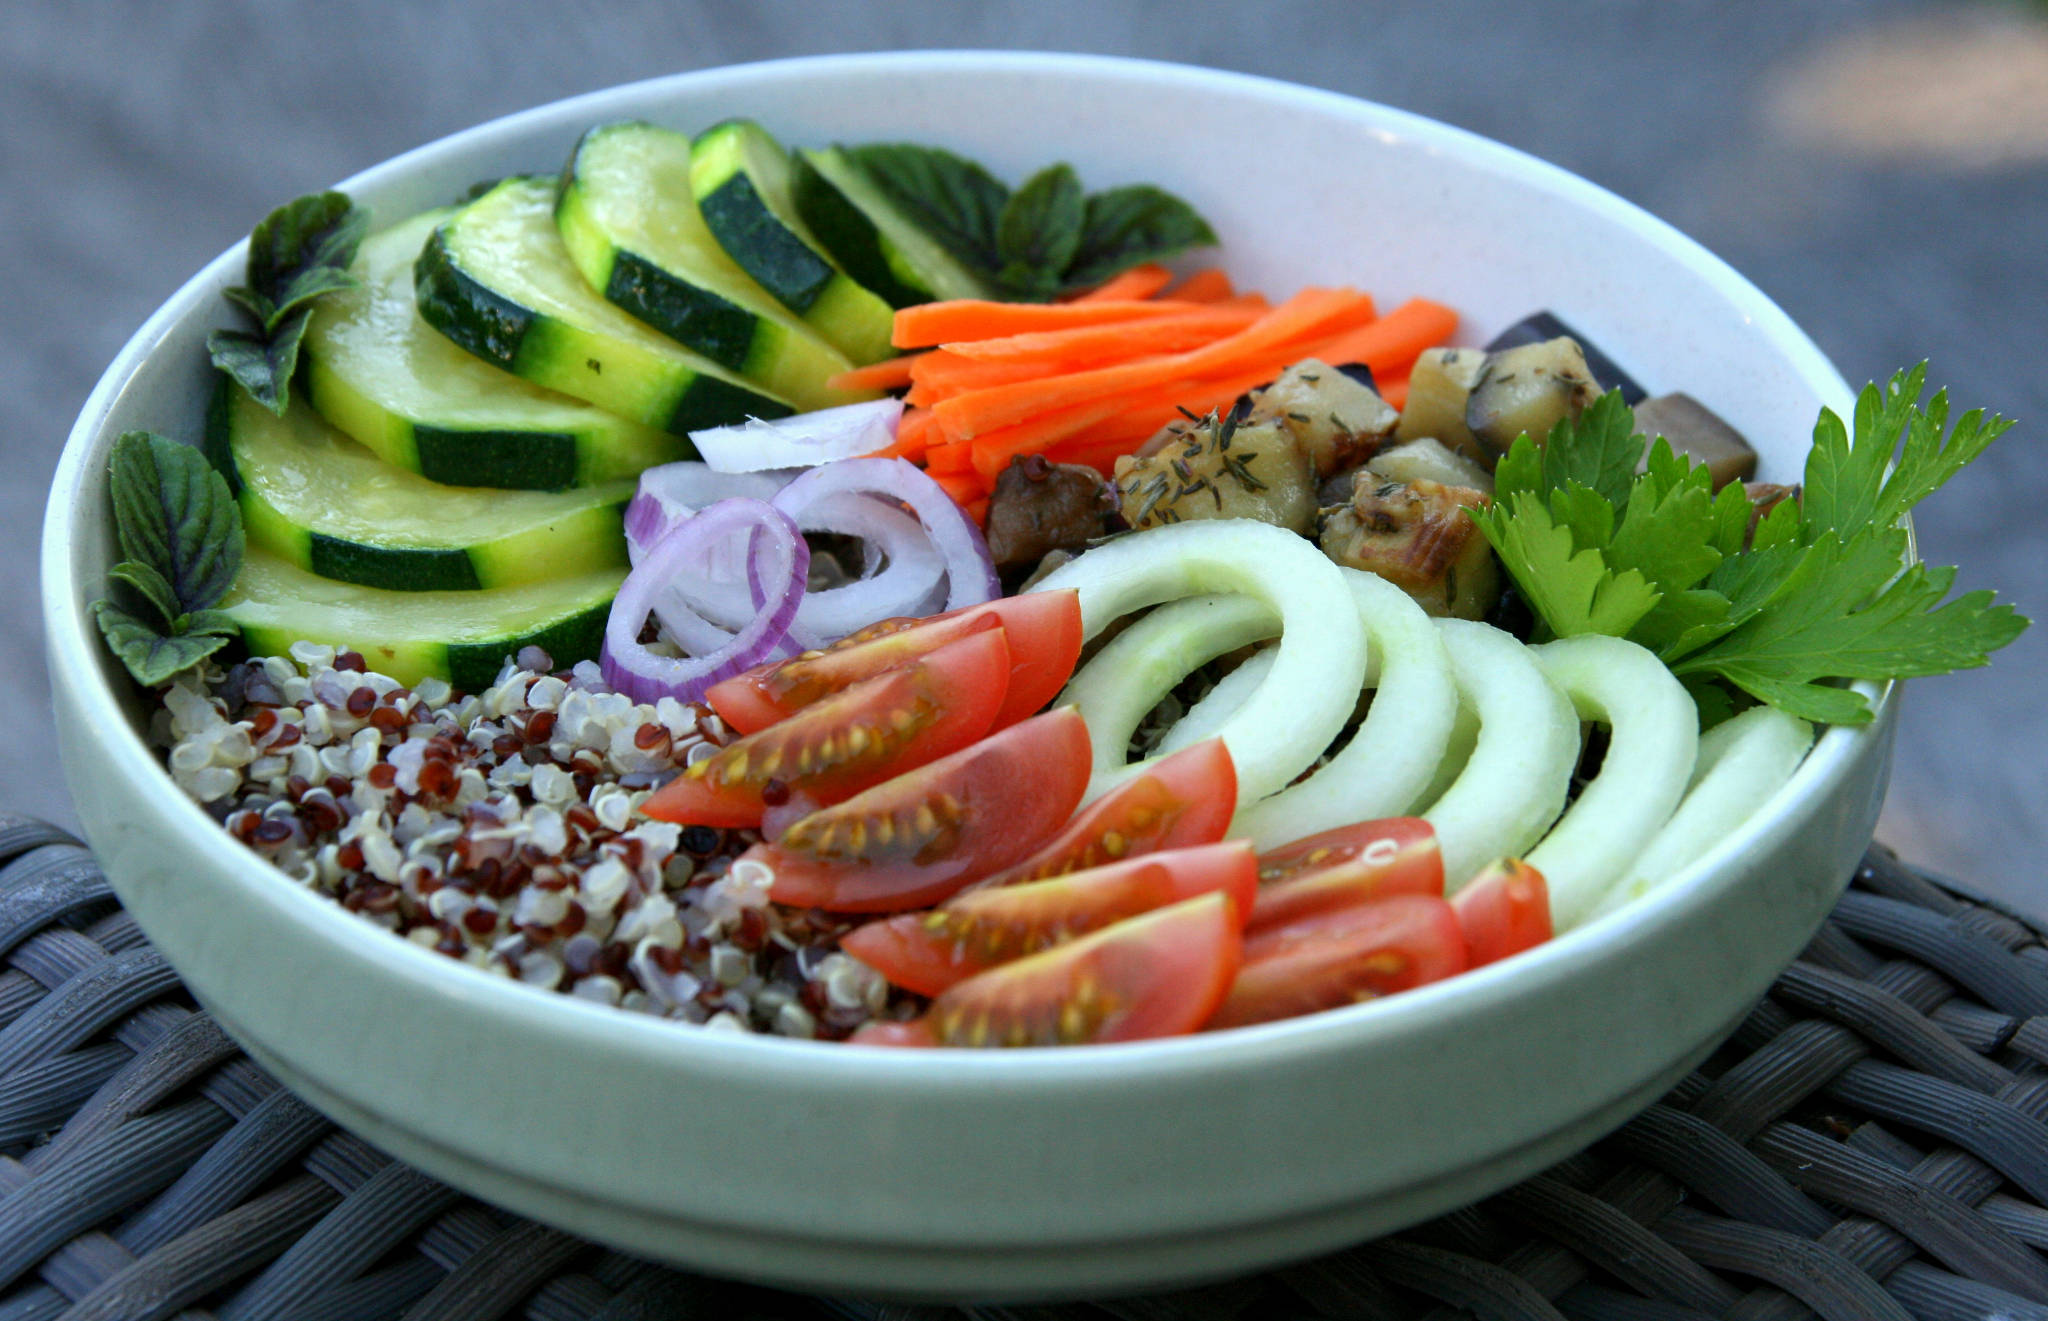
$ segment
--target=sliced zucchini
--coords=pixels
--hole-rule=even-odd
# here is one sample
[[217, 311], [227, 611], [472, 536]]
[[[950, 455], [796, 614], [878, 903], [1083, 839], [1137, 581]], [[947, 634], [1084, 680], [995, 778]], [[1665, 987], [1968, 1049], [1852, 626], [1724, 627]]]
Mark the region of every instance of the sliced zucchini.
[[694, 430], [740, 422], [749, 416], [771, 419], [796, 412], [792, 404], [645, 326], [592, 291], [572, 263], [554, 222], [555, 187], [551, 180], [513, 176], [478, 198], [432, 231], [414, 268], [420, 316], [464, 349], [537, 384], [580, 398], [624, 417], [680, 435]]
[[810, 233], [796, 206], [792, 162], [783, 147], [755, 122], [736, 119], [716, 126], [699, 136], [691, 147], [690, 184], [705, 224], [726, 253], [775, 298], [857, 362], [868, 363], [890, 355], [891, 306], [838, 267]]
[[611, 302], [670, 337], [809, 410], [874, 398], [873, 392], [848, 392], [827, 387], [829, 378], [852, 367], [848, 357], [791, 317], [725, 253], [704, 223], [690, 191], [691, 142], [687, 136], [646, 123], [624, 122], [593, 128], [579, 141], [565, 172], [554, 218], [571, 258], [587, 282]]
[[476, 591], [573, 576], [627, 563], [621, 514], [634, 489], [631, 479], [561, 492], [522, 492], [445, 486], [383, 462], [296, 400], [280, 419], [237, 385], [222, 377], [209, 414], [205, 449], [239, 499], [248, 541], [319, 577], [401, 592]]
[[988, 299], [996, 297], [994, 289], [929, 234], [878, 185], [859, 162], [860, 148], [837, 147], [802, 151], [801, 158], [813, 172], [801, 181], [802, 214], [836, 258], [865, 283], [879, 278], [878, 268], [897, 289], [889, 298], [899, 306], [945, 299]]
[[454, 214], [453, 208], [415, 216], [364, 241], [352, 269], [360, 285], [321, 296], [302, 345], [306, 393], [315, 410], [388, 463], [442, 483], [460, 486], [555, 490], [631, 477], [648, 466], [696, 457], [688, 441], [524, 381], [465, 352], [418, 317], [412, 266], [432, 229]]
[[220, 606], [238, 623], [251, 655], [282, 655], [299, 640], [350, 648], [362, 654], [371, 668], [411, 685], [429, 676], [445, 678], [461, 691], [480, 692], [491, 684], [505, 659], [529, 644], [544, 648], [558, 668], [597, 656], [613, 599], [624, 576], [623, 568], [595, 570], [573, 577], [483, 592], [391, 592], [320, 578], [252, 545], [234, 586]]

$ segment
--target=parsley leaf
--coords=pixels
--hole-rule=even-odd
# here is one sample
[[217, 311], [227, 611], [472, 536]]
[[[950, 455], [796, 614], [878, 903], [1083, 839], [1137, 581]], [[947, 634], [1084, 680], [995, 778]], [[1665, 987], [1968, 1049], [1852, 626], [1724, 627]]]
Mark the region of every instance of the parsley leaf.
[[117, 439], [110, 461], [109, 485], [118, 542], [126, 558], [109, 569], [109, 595], [94, 603], [94, 617], [111, 648], [138, 681], [154, 687], [209, 656], [240, 633], [232, 618], [213, 607], [225, 596], [239, 571], [245, 547], [240, 510], [222, 477], [192, 448], [147, 432], [128, 432]]
[[208, 337], [208, 349], [214, 364], [244, 386], [262, 404], [282, 417], [289, 403], [289, 386], [313, 303], [321, 294], [357, 284], [348, 269], [368, 228], [369, 216], [343, 193], [331, 191], [303, 196], [276, 209], [259, 222], [249, 237], [245, 285], [225, 289], [224, 298], [247, 314], [257, 328], [253, 331], [214, 330]]
[[1556, 427], [1543, 445], [1521, 436], [1498, 467], [1496, 504], [1474, 517], [1550, 635], [1598, 632], [1627, 637], [1656, 651], [1692, 691], [1708, 724], [1754, 698], [1810, 720], [1857, 725], [1872, 718], [1865, 698], [1828, 680], [1905, 678], [1979, 666], [2023, 631], [2029, 622], [1984, 591], [1946, 601], [1956, 570], [1905, 563], [1907, 540], [1898, 520], [2009, 429], [2009, 421], [1972, 409], [1950, 428], [1945, 391], [1921, 408], [1925, 364], [1862, 391], [1851, 428], [1825, 408], [1817, 421], [1801, 499], [1782, 501], [1761, 517], [1736, 484], [1714, 493], [1709, 473], [1660, 441], [1644, 456], [1629, 412], [1614, 393]]

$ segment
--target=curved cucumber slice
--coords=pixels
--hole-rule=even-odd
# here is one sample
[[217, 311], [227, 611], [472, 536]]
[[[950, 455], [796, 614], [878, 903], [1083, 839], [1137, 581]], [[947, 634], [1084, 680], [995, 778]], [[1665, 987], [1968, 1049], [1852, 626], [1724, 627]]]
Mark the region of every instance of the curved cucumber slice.
[[993, 288], [928, 233], [874, 181], [859, 162], [860, 149], [836, 146], [821, 150], [804, 150], [800, 157], [810, 172], [800, 177], [798, 195], [802, 214], [844, 267], [875, 289], [884, 290], [896, 307], [943, 299], [986, 299], [996, 297]]
[[1547, 836], [1525, 858], [1548, 882], [1554, 930], [1562, 933], [1583, 921], [1672, 815], [1694, 770], [1698, 740], [1698, 711], [1682, 684], [1652, 652], [1619, 638], [1585, 634], [1530, 649], [1545, 674], [1571, 701], [1579, 717], [1610, 725], [1610, 741], [1597, 774]]
[[1600, 916], [1647, 894], [1694, 861], [1753, 814], [1790, 779], [1813, 743], [1813, 728], [1807, 722], [1770, 706], [1757, 706], [1716, 726], [1699, 738], [1697, 760], [1686, 797], [1593, 911]]
[[621, 416], [677, 434], [743, 421], [749, 415], [770, 420], [795, 412], [793, 405], [648, 328], [594, 293], [571, 262], [554, 221], [555, 188], [550, 180], [516, 177], [504, 181], [433, 230], [414, 268], [419, 314], [436, 329], [472, 354], [540, 385], [578, 397]]
[[629, 480], [557, 493], [519, 492], [443, 486], [386, 463], [324, 422], [300, 400], [280, 419], [223, 376], [209, 413], [206, 452], [239, 497], [248, 541], [320, 577], [402, 592], [472, 591], [568, 577], [626, 564], [622, 511], [634, 488]]
[[1406, 814], [1418, 805], [1450, 743], [1459, 702], [1449, 655], [1433, 622], [1407, 594], [1375, 574], [1343, 569], [1363, 624], [1376, 673], [1367, 673], [1365, 685], [1377, 688], [1371, 707], [1348, 744], [1305, 780], [1241, 810], [1231, 828], [1231, 835], [1245, 835], [1261, 850], [1358, 821]]
[[454, 214], [453, 208], [416, 216], [364, 240], [352, 269], [361, 284], [321, 296], [309, 323], [302, 348], [307, 396], [316, 411], [389, 464], [449, 485], [556, 490], [633, 476], [649, 466], [695, 457], [689, 442], [515, 377], [460, 349], [418, 317], [412, 267], [433, 228]]
[[[1366, 634], [1341, 571], [1313, 544], [1284, 529], [1248, 520], [1203, 520], [1147, 530], [1097, 547], [1047, 576], [1037, 590], [1078, 589], [1084, 636], [1095, 636], [1113, 619], [1145, 606], [1218, 591], [1240, 593], [1281, 619], [1280, 642], [1267, 680], [1220, 730], [1236, 764], [1241, 804], [1275, 792], [1316, 760], [1350, 718], [1366, 669]], [[1153, 657], [1125, 640], [1143, 621], [1106, 645], [1073, 679], [1060, 700], [1076, 702], [1089, 723], [1097, 770], [1089, 791], [1098, 795], [1133, 772], [1123, 762], [1129, 734], [1151, 701], [1126, 726], [1121, 711], [1112, 718], [1090, 714], [1128, 707], [1136, 694], [1184, 661], [1186, 653]], [[1205, 653], [1167, 680], [1167, 689], [1203, 661], [1227, 647]], [[1270, 624], [1244, 641], [1272, 634]], [[1142, 663], [1143, 677], [1122, 669]]]
[[853, 366], [846, 356], [791, 317], [725, 253], [702, 220], [690, 190], [690, 138], [644, 122], [624, 122], [593, 128], [580, 139], [565, 172], [555, 211], [556, 224], [572, 261], [588, 284], [615, 305], [682, 344], [809, 410], [873, 398], [875, 393], [831, 389], [827, 379]]
[[[1272, 648], [1262, 648], [1225, 675], [1168, 730], [1160, 741], [1158, 750], [1161, 756], [1181, 750], [1215, 735], [1269, 675], [1274, 659]], [[1278, 617], [1266, 612], [1273, 632], [1278, 630]], [[1177, 610], [1188, 603], [1182, 602], [1161, 610]]]
[[491, 684], [505, 659], [529, 644], [544, 648], [558, 667], [597, 656], [612, 600], [625, 574], [622, 569], [600, 570], [570, 578], [486, 592], [390, 592], [322, 579], [252, 546], [234, 586], [220, 606], [237, 621], [252, 655], [284, 654], [292, 643], [301, 640], [355, 649], [372, 667], [409, 685], [429, 676], [445, 678], [462, 691], [480, 692]]
[[1521, 855], [1540, 838], [1564, 806], [1580, 746], [1578, 720], [1571, 703], [1546, 676], [1528, 649], [1507, 633], [1481, 623], [1439, 618], [1435, 622], [1449, 655], [1461, 702], [1477, 715], [1477, 738], [1455, 782], [1422, 816], [1436, 830], [1444, 861], [1447, 893], [1455, 893], [1491, 860]]
[[773, 137], [752, 121], [734, 119], [700, 134], [692, 146], [688, 181], [703, 220], [719, 246], [767, 292], [858, 363], [868, 363], [889, 356], [893, 313], [888, 303], [839, 268], [807, 227], [795, 201], [794, 171], [789, 155]]

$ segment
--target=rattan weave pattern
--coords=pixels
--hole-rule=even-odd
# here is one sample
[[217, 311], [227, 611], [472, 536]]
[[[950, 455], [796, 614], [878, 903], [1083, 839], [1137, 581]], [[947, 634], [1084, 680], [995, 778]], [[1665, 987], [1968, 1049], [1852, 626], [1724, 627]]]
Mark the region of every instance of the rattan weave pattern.
[[930, 1308], [802, 1298], [684, 1276], [516, 1218], [454, 1192], [332, 1125], [269, 1078], [196, 1006], [119, 906], [86, 850], [44, 823], [0, 813], [0, 1321], [379, 1321], [596, 1321], [732, 1316], [1018, 1321], [1111, 1316], [1140, 1321], [1322, 1316], [1347, 1321], [1709, 1321], [1938, 1321], [2048, 1321], [2048, 948], [2026, 922], [1932, 880], [1875, 848], [1826, 927], [1714, 1058], [1655, 1105], [1593, 1148], [1512, 1189], [1394, 1237], [1252, 1278], [1171, 1295], [1049, 1307]]

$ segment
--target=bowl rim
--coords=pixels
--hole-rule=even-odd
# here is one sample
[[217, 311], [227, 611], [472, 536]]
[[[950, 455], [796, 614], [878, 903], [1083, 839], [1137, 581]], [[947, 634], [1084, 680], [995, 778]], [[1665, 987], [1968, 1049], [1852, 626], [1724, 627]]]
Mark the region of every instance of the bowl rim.
[[[556, 1037], [604, 1034], [614, 1047], [666, 1065], [698, 1056], [702, 1067], [777, 1072], [874, 1092], [987, 1085], [1094, 1088], [1159, 1075], [1317, 1054], [1370, 1039], [1437, 1031], [1545, 983], [1574, 979], [1588, 966], [1684, 921], [1740, 877], [1739, 858], [1791, 832], [1888, 724], [1897, 685], [1858, 683], [1874, 709], [1869, 725], [1827, 727], [1793, 776], [1751, 819], [1650, 894], [1515, 958], [1386, 1000], [1213, 1034], [1077, 1048], [1023, 1051], [884, 1051], [766, 1035], [708, 1032], [490, 976], [402, 939], [373, 937], [359, 920], [240, 847], [175, 784], [107, 681], [99, 642], [70, 560], [84, 502], [101, 498], [86, 482], [99, 466], [88, 462], [115, 402], [176, 325], [211, 308], [213, 291], [236, 278], [247, 244], [241, 239], [186, 280], [125, 343], [92, 389], [63, 446], [47, 504], [41, 550], [42, 609], [53, 681], [71, 684], [105, 753], [128, 776], [150, 779], [167, 800], [168, 825], [223, 865], [242, 901], [264, 905], [304, 937], [425, 993], [467, 1001], [470, 1010]], [[1711, 283], [1834, 410], [1846, 416], [1854, 397], [1839, 372], [1783, 310], [1727, 263], [1665, 221], [1566, 169], [1465, 129], [1359, 97], [1246, 73], [1130, 57], [1013, 51], [929, 50], [807, 56], [685, 71], [590, 91], [488, 120], [378, 162], [333, 186], [347, 192], [390, 186], [437, 157], [512, 143], [578, 117], [590, 123], [663, 92], [852, 70], [913, 76], [925, 71], [1017, 72], [1148, 80], [1184, 88], [1234, 91], [1360, 123], [1389, 140], [1405, 137], [1481, 170], [1508, 176], [1633, 231]]]

